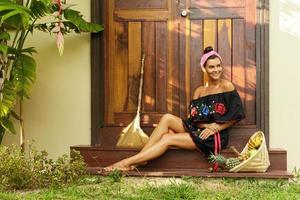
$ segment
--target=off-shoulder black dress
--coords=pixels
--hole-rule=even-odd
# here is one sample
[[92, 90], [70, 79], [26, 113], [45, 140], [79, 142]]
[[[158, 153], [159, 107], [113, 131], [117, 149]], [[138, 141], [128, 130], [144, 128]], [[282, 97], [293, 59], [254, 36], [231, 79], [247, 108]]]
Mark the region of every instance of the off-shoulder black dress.
[[[195, 144], [207, 157], [214, 152], [215, 144], [215, 138], [213, 134], [205, 140], [202, 140], [199, 135], [203, 129], [198, 128], [197, 123], [213, 123], [211, 122], [223, 123], [234, 120], [238, 121], [245, 117], [244, 111], [240, 97], [235, 88], [233, 91], [226, 92], [208, 95], [199, 98], [191, 101], [189, 109], [190, 117], [182, 120], [185, 129], [189, 133]], [[228, 141], [228, 134], [227, 129], [220, 131], [221, 148], [223, 149], [227, 147]]]

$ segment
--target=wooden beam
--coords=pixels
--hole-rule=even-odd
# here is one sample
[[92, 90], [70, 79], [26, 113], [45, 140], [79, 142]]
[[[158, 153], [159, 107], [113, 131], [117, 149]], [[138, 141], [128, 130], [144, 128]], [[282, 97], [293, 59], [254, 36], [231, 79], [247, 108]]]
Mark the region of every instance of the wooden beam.
[[[209, 46], [210, 46], [215, 50], [217, 50], [217, 20], [211, 19], [207, 20], [204, 20], [203, 25], [203, 45], [204, 45], [203, 49]], [[206, 84], [208, 79], [207, 75], [205, 72], [203, 75], [203, 84]]]
[[167, 9], [167, 0], [130, 0], [113, 0], [115, 1], [115, 5], [116, 9], [143, 9], [147, 8], [152, 9], [157, 9], [162, 8]]
[[191, 8], [190, 11], [190, 19], [222, 19], [235, 18], [243, 18], [245, 15], [245, 9], [243, 8], [208, 8], [210, 9], [203, 8], [197, 9], [199, 8]]
[[258, 11], [257, 14], [258, 24], [256, 27], [256, 51], [257, 57], [256, 55], [257, 71], [260, 73], [257, 73], [257, 79], [259, 84], [256, 86], [261, 89], [257, 93], [256, 99], [257, 105], [256, 105], [258, 110], [256, 118], [257, 118], [257, 123], [259, 128], [264, 131], [266, 140], [267, 146], [269, 146], [269, 139], [270, 135], [269, 130], [269, 0], [257, 0], [257, 7]]
[[128, 69], [128, 77], [129, 81], [128, 83], [129, 87], [128, 96], [128, 105], [127, 110], [130, 111], [135, 110], [137, 109], [138, 95], [138, 89], [140, 77], [141, 57], [141, 22], [129, 22], [128, 25], [128, 64], [129, 62]]
[[201, 1], [197, 0], [191, 0], [191, 7], [194, 8], [214, 8], [218, 7], [223, 8], [228, 8], [233, 7], [231, 8], [241, 7], [245, 7], [245, 0], [210, 0]]
[[218, 25], [217, 24], [218, 30], [218, 42], [217, 40], [218, 46], [218, 51], [220, 55], [222, 55], [223, 76], [226, 79], [232, 81], [231, 79], [232, 71], [231, 69], [232, 65], [232, 23], [231, 19], [222, 19], [217, 21]]
[[129, 9], [127, 10], [115, 10], [114, 15], [115, 20], [124, 21], [166, 21], [168, 18], [168, 12], [167, 10], [149, 9], [137, 10]]
[[[100, 139], [99, 130], [103, 125], [104, 121], [104, 86], [103, 79], [104, 81], [105, 53], [106, 55], [105, 48], [105, 32], [91, 34], [91, 144], [94, 145], [100, 143]], [[104, 1], [92, 0], [92, 22], [103, 24], [105, 19], [104, 17], [106, 12], [105, 9], [105, 5]]]

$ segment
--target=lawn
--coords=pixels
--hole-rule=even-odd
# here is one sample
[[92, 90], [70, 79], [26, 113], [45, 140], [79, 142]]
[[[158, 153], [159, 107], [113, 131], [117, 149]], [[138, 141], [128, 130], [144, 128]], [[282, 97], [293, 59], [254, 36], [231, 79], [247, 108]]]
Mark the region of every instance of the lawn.
[[0, 192], [0, 199], [68, 199], [103, 199], [146, 200], [167, 199], [165, 200], [188, 199], [192, 200], [197, 199], [240, 199], [244, 200], [255, 199], [271, 200], [282, 199], [300, 199], [300, 184], [292, 181], [280, 180], [235, 179], [229, 179], [227, 178], [221, 179], [186, 177], [178, 178], [144, 178], [122, 177], [117, 174], [113, 174], [107, 177], [97, 176], [88, 176], [81, 179], [75, 184], [69, 185], [64, 187], [50, 188], [40, 190], [8, 192]]

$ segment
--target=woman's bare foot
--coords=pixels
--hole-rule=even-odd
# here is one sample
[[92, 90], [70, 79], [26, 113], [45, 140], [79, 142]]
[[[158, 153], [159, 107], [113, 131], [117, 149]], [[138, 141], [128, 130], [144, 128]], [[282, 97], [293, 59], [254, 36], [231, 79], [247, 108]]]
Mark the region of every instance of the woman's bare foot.
[[138, 167], [139, 166], [148, 164], [148, 162], [146, 160], [145, 162], [139, 163], [133, 165], [134, 167]]
[[103, 170], [106, 172], [110, 172], [114, 170], [127, 171], [135, 170], [133, 169], [136, 167], [127, 165], [123, 162], [121, 161], [119, 162], [118, 162], [104, 168]]

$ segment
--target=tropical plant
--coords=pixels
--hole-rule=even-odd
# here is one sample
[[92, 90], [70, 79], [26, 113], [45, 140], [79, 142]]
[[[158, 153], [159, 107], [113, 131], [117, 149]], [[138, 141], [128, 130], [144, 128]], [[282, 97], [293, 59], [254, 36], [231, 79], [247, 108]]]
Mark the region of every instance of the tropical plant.
[[[23, 120], [22, 117], [22, 101], [29, 98], [31, 89], [36, 79], [36, 63], [31, 54], [36, 53], [35, 47], [24, 47], [28, 34], [32, 33], [36, 30], [47, 32], [51, 34], [56, 34], [58, 51], [61, 56], [63, 54], [64, 40], [64, 35], [71, 33], [92, 32], [98, 32], [103, 30], [102, 25], [87, 22], [83, 19], [83, 15], [77, 11], [70, 8], [74, 5], [67, 4], [65, 0], [26, 0], [23, 5], [18, 4], [19, 0], [1, 0], [0, 3], [0, 145], [5, 131], [12, 133], [17, 133], [11, 120], [11, 116], [20, 121], [22, 127]], [[17, 101], [19, 101], [20, 107], [18, 114], [14, 110]], [[21, 146], [24, 145], [23, 141], [24, 135], [21, 127]]]
[[[3, 190], [30, 189], [41, 188], [55, 186], [55, 187], [73, 183], [83, 176], [87, 174], [87, 169], [83, 158], [79, 151], [71, 150], [69, 155], [64, 154], [55, 159], [49, 158], [46, 150], [40, 151], [33, 144], [35, 143], [29, 143], [28, 153], [23, 151], [20, 146], [16, 145], [6, 146], [0, 144], [0, 191]], [[0, 194], [0, 199], [4, 199], [3, 198]]]

